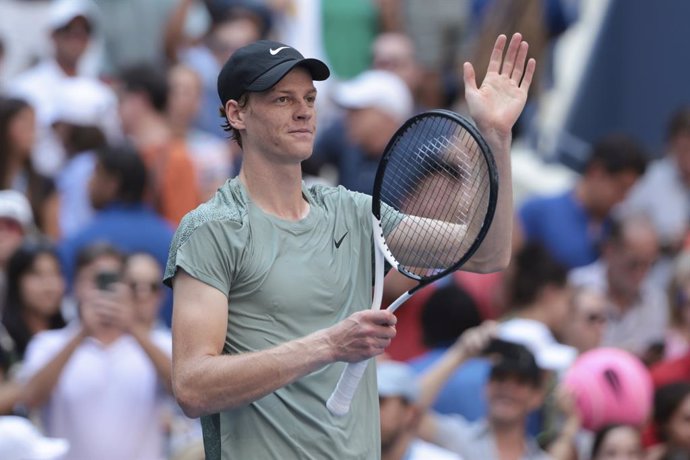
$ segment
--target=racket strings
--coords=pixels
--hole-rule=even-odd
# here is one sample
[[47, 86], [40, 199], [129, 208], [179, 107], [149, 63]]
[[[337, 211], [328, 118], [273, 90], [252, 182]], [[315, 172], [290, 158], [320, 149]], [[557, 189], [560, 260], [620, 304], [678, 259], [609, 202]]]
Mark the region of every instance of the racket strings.
[[[489, 170], [482, 151], [473, 136], [458, 124], [447, 119], [423, 119], [408, 129], [397, 141], [397, 145], [392, 148], [381, 187], [380, 200], [389, 207], [384, 207], [381, 217], [383, 228], [388, 230], [387, 239], [394, 228], [396, 244], [389, 247], [401, 268], [422, 278], [447, 269], [459, 261], [473, 243], [481, 230], [488, 207]], [[405, 220], [405, 225], [398, 225], [402, 215], [412, 218]]]

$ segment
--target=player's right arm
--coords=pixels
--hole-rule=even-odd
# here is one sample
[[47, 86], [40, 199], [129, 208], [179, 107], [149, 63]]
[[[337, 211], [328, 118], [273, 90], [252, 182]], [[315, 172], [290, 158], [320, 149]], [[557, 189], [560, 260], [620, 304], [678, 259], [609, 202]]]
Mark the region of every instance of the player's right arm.
[[221, 291], [196, 279], [180, 269], [174, 277], [173, 338], [173, 386], [175, 397], [187, 416], [195, 417], [246, 405], [326, 365], [337, 361], [356, 362], [381, 354], [395, 334], [395, 317], [391, 312], [366, 310], [357, 312], [334, 326], [266, 350], [233, 355], [222, 354], [228, 323], [228, 299]]

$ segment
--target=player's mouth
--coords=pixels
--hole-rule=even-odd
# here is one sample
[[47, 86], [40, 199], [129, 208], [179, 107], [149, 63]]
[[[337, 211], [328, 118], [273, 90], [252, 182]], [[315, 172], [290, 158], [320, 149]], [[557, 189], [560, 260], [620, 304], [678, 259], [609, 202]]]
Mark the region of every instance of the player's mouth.
[[306, 129], [300, 129], [290, 130], [289, 133], [294, 136], [299, 137], [297, 138], [311, 139], [313, 135], [313, 131], [305, 128]]

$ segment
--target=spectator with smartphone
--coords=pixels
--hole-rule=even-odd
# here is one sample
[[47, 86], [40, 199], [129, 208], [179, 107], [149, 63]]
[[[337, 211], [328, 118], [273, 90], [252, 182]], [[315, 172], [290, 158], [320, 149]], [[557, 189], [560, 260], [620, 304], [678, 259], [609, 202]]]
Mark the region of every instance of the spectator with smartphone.
[[29, 409], [38, 409], [41, 421], [47, 435], [67, 439], [71, 445], [70, 459], [164, 459], [164, 434], [162, 416], [169, 397], [171, 361], [171, 337], [169, 331], [151, 328], [136, 312], [137, 302], [128, 284], [123, 282], [125, 258], [118, 250], [106, 243], [87, 246], [78, 254], [75, 290], [79, 307], [79, 319], [64, 328], [39, 334], [30, 343], [19, 379], [25, 384], [23, 400]]
[[485, 323], [480, 327], [466, 331], [435, 365], [421, 377], [421, 389], [420, 405], [427, 408], [453, 371], [468, 359], [489, 351], [494, 359], [485, 388], [488, 409], [486, 417], [474, 422], [469, 422], [460, 415], [444, 415], [428, 412], [422, 421], [419, 432], [421, 438], [458, 454], [465, 460], [480, 460], [504, 458], [512, 458], [545, 460], [552, 458], [538, 446], [535, 440], [527, 432], [528, 415], [542, 404], [545, 394], [544, 375], [534, 356], [525, 346], [503, 341], [491, 341], [497, 332], [495, 323]]

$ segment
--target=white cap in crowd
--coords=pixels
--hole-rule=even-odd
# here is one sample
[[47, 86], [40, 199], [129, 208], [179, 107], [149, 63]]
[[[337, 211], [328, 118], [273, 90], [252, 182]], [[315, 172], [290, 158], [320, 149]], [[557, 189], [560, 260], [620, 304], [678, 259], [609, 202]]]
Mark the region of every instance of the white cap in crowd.
[[35, 426], [27, 418], [16, 416], [0, 416], [0, 459], [7, 460], [55, 460], [62, 459], [69, 449], [69, 441], [59, 438], [50, 438], [43, 436]]
[[11, 219], [19, 223], [26, 232], [33, 224], [33, 215], [29, 201], [22, 193], [14, 190], [0, 190], [0, 218]]
[[381, 361], [377, 363], [377, 376], [379, 397], [400, 397], [409, 402], [413, 403], [417, 401], [420, 395], [421, 390], [415, 373], [409, 365], [398, 361]]
[[570, 346], [561, 344], [556, 341], [546, 327], [536, 321], [516, 319], [500, 324], [498, 332], [498, 337], [502, 339], [523, 345], [529, 349], [534, 355], [537, 363], [540, 368], [561, 373], [568, 369], [577, 357], [577, 350]]
[[95, 26], [97, 18], [97, 6], [90, 0], [53, 0], [49, 13], [49, 25], [52, 30], [56, 30], [66, 26], [73, 20], [78, 17], [84, 17], [90, 23], [92, 27]]
[[110, 87], [98, 80], [86, 77], [72, 77], [63, 79], [55, 91], [55, 98], [50, 107], [49, 119], [51, 123], [63, 122], [79, 126], [92, 126], [100, 128], [104, 135], [111, 141], [117, 140], [120, 135], [120, 127], [118, 115], [118, 103], [116, 94]]
[[403, 122], [413, 114], [413, 98], [410, 90], [403, 80], [391, 72], [380, 70], [367, 70], [351, 80], [340, 83], [334, 89], [333, 98], [336, 104], [344, 108], [349, 109], [377, 108], [390, 115], [399, 122]]

